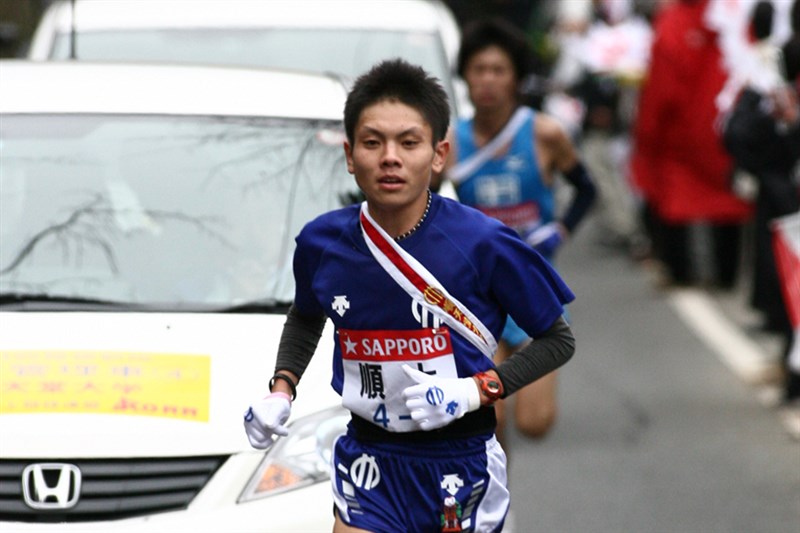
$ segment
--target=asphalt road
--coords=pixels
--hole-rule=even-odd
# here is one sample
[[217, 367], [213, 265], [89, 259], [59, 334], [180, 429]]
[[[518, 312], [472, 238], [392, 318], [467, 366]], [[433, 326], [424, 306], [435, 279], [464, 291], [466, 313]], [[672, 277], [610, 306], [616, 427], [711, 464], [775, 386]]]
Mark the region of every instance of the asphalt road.
[[[727, 350], [711, 346], [701, 333], [711, 320], [697, 318], [694, 324], [675, 309], [676, 294], [656, 287], [645, 269], [622, 254], [595, 245], [591, 219], [558, 259], [558, 268], [579, 298], [569, 307], [578, 348], [575, 356], [561, 371], [559, 385], [560, 416], [555, 428], [543, 441], [530, 441], [511, 431], [508, 443], [513, 532], [698, 532], [797, 533], [800, 529], [800, 440], [790, 437], [776, 409], [762, 404], [756, 389], [719, 356]], [[729, 334], [728, 353], [746, 344]], [[715, 306], [726, 299], [708, 299]]]

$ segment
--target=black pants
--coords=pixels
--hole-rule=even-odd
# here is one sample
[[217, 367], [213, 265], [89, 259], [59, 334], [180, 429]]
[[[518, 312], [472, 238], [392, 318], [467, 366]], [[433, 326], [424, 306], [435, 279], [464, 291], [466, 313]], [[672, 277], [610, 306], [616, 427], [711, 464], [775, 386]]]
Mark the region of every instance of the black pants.
[[775, 218], [795, 212], [800, 209], [800, 193], [788, 175], [764, 173], [759, 176], [760, 193], [757, 198], [756, 203], [754, 256], [754, 268], [751, 299], [751, 305], [765, 316], [765, 325], [769, 330], [784, 333], [791, 333], [791, 326], [782, 293], [781, 283], [777, 268], [773, 250], [770, 222]]
[[[661, 219], [650, 209], [646, 209], [644, 215], [644, 223], [653, 243], [653, 254], [664, 264], [673, 283], [681, 285], [690, 285], [703, 282], [699, 275], [700, 271], [699, 259], [693, 251], [691, 224], [679, 224], [667, 222]], [[739, 270], [739, 260], [742, 238], [742, 224], [711, 224], [710, 230], [712, 282], [719, 287], [729, 289], [735, 286]]]

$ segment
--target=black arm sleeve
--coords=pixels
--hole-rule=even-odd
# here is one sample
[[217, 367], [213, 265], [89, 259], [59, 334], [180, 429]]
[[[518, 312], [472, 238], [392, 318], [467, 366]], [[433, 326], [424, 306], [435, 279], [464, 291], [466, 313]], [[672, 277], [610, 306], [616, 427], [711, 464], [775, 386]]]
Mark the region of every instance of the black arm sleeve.
[[575, 166], [568, 171], [563, 173], [564, 178], [576, 189], [576, 193], [562, 221], [562, 223], [571, 234], [584, 217], [594, 202], [597, 194], [596, 187], [589, 176], [587, 171], [581, 162], [577, 162]]
[[279, 344], [275, 372], [282, 370], [287, 370], [301, 377], [313, 356], [324, 328], [327, 317], [323, 314], [319, 316], [305, 316], [300, 314], [293, 304], [288, 311], [286, 321], [283, 328]]
[[514, 353], [497, 367], [496, 371], [503, 384], [505, 397], [549, 373], [566, 363], [573, 356], [575, 349], [575, 340], [570, 327], [563, 317], [559, 318], [548, 330], [521, 349]]

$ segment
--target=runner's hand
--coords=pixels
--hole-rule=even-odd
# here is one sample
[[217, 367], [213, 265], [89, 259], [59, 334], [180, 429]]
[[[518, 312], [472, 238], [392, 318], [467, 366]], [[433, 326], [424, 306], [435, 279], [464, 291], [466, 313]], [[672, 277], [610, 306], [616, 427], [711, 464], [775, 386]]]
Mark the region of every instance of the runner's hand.
[[285, 424], [289, 417], [291, 409], [291, 403], [289, 394], [279, 392], [275, 392], [262, 399], [255, 402], [249, 407], [244, 416], [244, 427], [251, 446], [257, 449], [268, 449], [274, 441], [273, 436], [285, 436], [289, 434]]
[[563, 242], [563, 235], [558, 222], [552, 222], [539, 227], [527, 235], [525, 239], [532, 247], [545, 257], [551, 257], [557, 249]]
[[423, 430], [431, 430], [443, 427], [460, 418], [468, 412], [476, 410], [480, 407], [480, 394], [477, 384], [473, 378], [438, 378], [415, 369], [407, 365], [403, 365], [404, 372], [417, 383], [403, 390], [404, 400], [413, 421]]

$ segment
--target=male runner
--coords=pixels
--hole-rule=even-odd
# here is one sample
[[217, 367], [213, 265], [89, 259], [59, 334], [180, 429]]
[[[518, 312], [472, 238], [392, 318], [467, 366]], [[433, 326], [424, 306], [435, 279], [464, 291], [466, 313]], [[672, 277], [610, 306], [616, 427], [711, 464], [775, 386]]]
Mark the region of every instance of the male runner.
[[[398, 59], [380, 63], [355, 81], [344, 110], [346, 164], [366, 198], [364, 203], [329, 212], [308, 223], [297, 238], [294, 266], [296, 293], [283, 332], [269, 396], [252, 404], [245, 417], [245, 429], [254, 448], [268, 447], [274, 434], [284, 435], [297, 385], [314, 352], [326, 319], [333, 320], [336, 337], [332, 385], [353, 415], [347, 431], [335, 444], [331, 467], [336, 532], [371, 531], [378, 532], [501, 531], [509, 505], [505, 454], [494, 436], [495, 418], [493, 403], [564, 364], [574, 352], [574, 338], [562, 315], [564, 305], [575, 297], [547, 262], [508, 227], [478, 211], [430, 192], [431, 173], [441, 171], [450, 145], [445, 138], [449, 122], [448, 98], [438, 82], [423, 70]], [[496, 368], [492, 360], [507, 313], [536, 340]], [[350, 307], [332, 304], [346, 299]], [[368, 466], [371, 476], [358, 475]], [[422, 324], [425, 315], [436, 318]]]
[[[527, 40], [512, 26], [501, 19], [474, 21], [465, 28], [458, 59], [458, 72], [467, 84], [474, 111], [473, 118], [459, 120], [455, 132], [455, 144], [446, 164], [446, 175], [454, 184], [459, 200], [505, 223], [552, 263], [558, 250], [585, 217], [596, 197], [596, 189], [563, 127], [554, 118], [522, 105], [519, 85], [530, 69], [530, 55]], [[514, 399], [513, 419], [518, 430], [525, 435], [539, 439], [549, 432], [556, 420], [556, 372], [524, 388]], [[529, 342], [529, 334], [509, 318], [499, 339], [498, 363]], [[562, 175], [574, 193], [562, 217], [557, 211], [555, 189], [556, 175]], [[503, 441], [505, 409], [503, 401], [498, 405], [499, 437]]]

